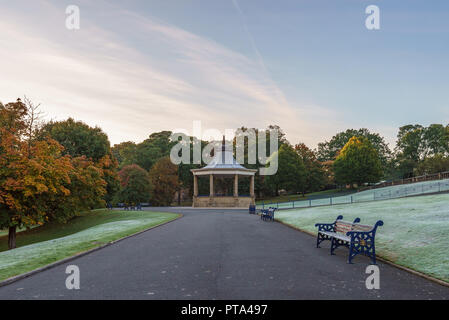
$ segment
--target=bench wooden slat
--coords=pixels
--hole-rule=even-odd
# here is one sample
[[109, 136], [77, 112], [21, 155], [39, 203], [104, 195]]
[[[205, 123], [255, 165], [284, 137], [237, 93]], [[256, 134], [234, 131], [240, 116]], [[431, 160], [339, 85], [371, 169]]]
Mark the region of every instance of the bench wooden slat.
[[372, 230], [373, 228], [373, 226], [358, 224], [354, 224], [353, 227], [353, 231], [362, 231], [366, 232]]
[[337, 221], [336, 224], [335, 229], [336, 233], [341, 233], [345, 235], [346, 235], [346, 233], [352, 230], [352, 228], [353, 224], [349, 222], [341, 221]]

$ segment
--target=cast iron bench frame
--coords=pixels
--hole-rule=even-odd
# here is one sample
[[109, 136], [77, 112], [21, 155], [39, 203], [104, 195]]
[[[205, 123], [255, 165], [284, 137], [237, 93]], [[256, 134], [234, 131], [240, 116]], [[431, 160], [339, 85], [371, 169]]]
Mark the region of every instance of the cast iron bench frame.
[[333, 256], [335, 249], [341, 246], [346, 246], [349, 250], [348, 263], [352, 264], [352, 259], [359, 254], [363, 254], [371, 258], [372, 263], [376, 265], [375, 244], [375, 236], [378, 227], [384, 224], [382, 220], [377, 221], [374, 226], [359, 224], [361, 218], [356, 218], [352, 223], [350, 222], [343, 221], [343, 216], [341, 215], [337, 217], [334, 223], [327, 224], [319, 223], [315, 224], [315, 227], [318, 227], [317, 244], [317, 249], [321, 243], [326, 240], [331, 240], [331, 247], [330, 252]]
[[274, 214], [276, 210], [276, 208], [271, 207], [267, 209], [262, 209], [261, 212], [261, 219], [265, 221], [270, 220], [270, 221], [274, 221]]

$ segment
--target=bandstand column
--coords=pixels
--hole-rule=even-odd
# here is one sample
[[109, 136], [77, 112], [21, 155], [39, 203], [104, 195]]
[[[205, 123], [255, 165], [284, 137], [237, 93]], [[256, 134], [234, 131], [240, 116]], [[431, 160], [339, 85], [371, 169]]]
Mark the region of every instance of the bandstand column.
[[198, 176], [194, 175], [194, 196], [197, 197], [198, 195]]
[[213, 197], [214, 195], [214, 183], [213, 174], [211, 174], [210, 177], [210, 197]]
[[251, 176], [250, 185], [250, 196], [253, 197], [255, 196], [255, 176], [253, 175]]
[[238, 174], [235, 174], [234, 183], [234, 197], [238, 197]]

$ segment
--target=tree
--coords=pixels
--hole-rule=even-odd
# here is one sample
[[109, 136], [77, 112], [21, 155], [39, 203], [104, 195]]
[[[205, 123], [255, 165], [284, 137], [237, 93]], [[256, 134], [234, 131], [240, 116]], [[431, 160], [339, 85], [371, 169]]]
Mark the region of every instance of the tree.
[[82, 122], [70, 118], [66, 120], [57, 122], [52, 121], [44, 125], [38, 134], [42, 138], [49, 136], [59, 142], [64, 148], [64, 154], [67, 154], [74, 158], [81, 157], [92, 160], [95, 166], [103, 171], [103, 179], [107, 182], [106, 189], [105, 200], [110, 202], [119, 188], [119, 179], [117, 173], [118, 162], [112, 154], [109, 141], [107, 135], [98, 127], [93, 128]]
[[[181, 202], [181, 189], [188, 190], [189, 197], [193, 197], [193, 179], [192, 174], [190, 170], [193, 169], [197, 169], [201, 167], [204, 163], [199, 164], [187, 163], [180, 163], [178, 166], [178, 182], [179, 180], [178, 189], [178, 204], [182, 203]], [[209, 143], [206, 141], [200, 141], [195, 137], [186, 137], [188, 141], [188, 150], [189, 148], [191, 163], [193, 159], [193, 154], [194, 144], [201, 143], [201, 150]], [[199, 180], [198, 188], [200, 193], [209, 187], [205, 185], [204, 181], [200, 182]], [[179, 143], [184, 144], [180, 140]]]
[[330, 141], [326, 141], [318, 144], [318, 148], [317, 155], [318, 160], [323, 162], [327, 161], [331, 161], [335, 160], [338, 155], [339, 151], [345, 146], [352, 137], [365, 137], [370, 141], [372, 145], [377, 151], [383, 167], [386, 167], [391, 156], [391, 152], [388, 146], [383, 137], [376, 133], [371, 133], [367, 128], [362, 128], [357, 130], [353, 129], [349, 129], [343, 132], [337, 133]]
[[83, 156], [96, 162], [105, 156], [110, 154], [110, 144], [107, 135], [98, 127], [93, 128], [82, 122], [70, 118], [66, 120], [57, 122], [52, 121], [44, 125], [41, 134], [47, 134], [60, 143], [64, 148], [64, 152], [74, 157], [78, 157]]
[[423, 144], [422, 148], [424, 157], [434, 156], [438, 154], [445, 155], [443, 154], [449, 155], [449, 126], [444, 127], [442, 124], [431, 124], [430, 126], [423, 129]]
[[115, 195], [120, 189], [120, 181], [117, 170], [118, 166], [117, 160], [111, 155], [106, 155], [100, 159], [97, 163], [94, 162], [93, 164], [102, 171], [102, 176], [106, 184], [106, 191], [104, 195], [104, 200], [110, 203], [113, 199]]
[[137, 161], [136, 157], [137, 147], [136, 143], [128, 141], [129, 142], [123, 142], [119, 144], [114, 145], [111, 149], [112, 153], [117, 160], [119, 165], [119, 168], [123, 168], [125, 166], [136, 163]]
[[417, 124], [413, 125], [406, 125], [399, 128], [396, 145], [394, 163], [395, 177], [404, 178], [412, 177], [416, 173], [422, 171], [424, 167], [419, 165], [426, 159], [430, 159], [424, 166], [430, 165], [432, 161], [434, 163], [440, 161], [438, 155], [445, 156], [449, 155], [449, 126], [444, 126], [440, 124], [432, 124], [427, 127]]
[[[278, 170], [275, 175], [267, 176], [265, 180], [268, 188], [272, 194], [278, 195], [280, 189], [284, 189], [288, 192], [295, 193], [302, 191], [306, 178], [306, 170], [302, 160], [298, 154], [290, 144], [282, 144], [278, 151]], [[270, 159], [269, 162], [274, 160]]]
[[[243, 138], [244, 144], [244, 159], [243, 163], [239, 163], [250, 169], [258, 169], [266, 164], [260, 162], [259, 155], [258, 141], [257, 140], [261, 138], [261, 135], [265, 135], [266, 142], [265, 149], [266, 154], [262, 156], [268, 157], [268, 159], [284, 144], [290, 145], [283, 130], [277, 125], [270, 125], [264, 130], [260, 130], [256, 128], [249, 128], [243, 127], [236, 129], [233, 144], [235, 147], [239, 141]], [[267, 185], [265, 182], [265, 176], [257, 174], [255, 176], [255, 193], [262, 197], [264, 193], [271, 192], [271, 190], [267, 189]], [[276, 130], [278, 134], [278, 149], [273, 151], [270, 146], [271, 135], [274, 130]], [[243, 193], [248, 191], [250, 183], [248, 179], [243, 179], [239, 183], [239, 189]], [[250, 163], [248, 152], [250, 149], [254, 150], [255, 163]], [[254, 132], [255, 136], [253, 141], [248, 137], [250, 132]]]
[[155, 205], [162, 206], [166, 206], [170, 205], [173, 201], [174, 196], [179, 187], [178, 171], [178, 167], [172, 163], [169, 157], [164, 157], [157, 161], [151, 169], [149, 175], [151, 186], [151, 197], [152, 201]]
[[65, 186], [70, 183], [69, 173], [73, 168], [70, 161], [70, 157], [62, 155], [63, 148], [53, 139], [38, 140], [29, 134], [35, 132], [34, 121], [31, 121], [33, 105], [25, 104], [19, 98], [16, 102], [0, 106], [0, 228], [8, 228], [8, 247], [13, 250], [16, 246], [16, 227], [27, 227], [35, 225], [41, 225], [48, 221], [48, 197], [66, 197], [71, 193]]
[[150, 182], [148, 173], [138, 165], [134, 164], [126, 166], [120, 170], [119, 174], [121, 186], [120, 190], [117, 195], [118, 200], [129, 205], [136, 205], [136, 204], [149, 201], [150, 195]]
[[349, 184], [353, 185], [355, 183], [359, 186], [365, 183], [370, 183], [377, 182], [382, 176], [382, 164], [378, 152], [367, 138], [363, 137], [352, 137], [343, 148], [337, 157], [334, 163], [334, 169], [336, 182], [340, 184]]
[[416, 169], [416, 175], [422, 175], [431, 174], [449, 171], [449, 157], [446, 157], [442, 154], [436, 154], [436, 155], [429, 157], [424, 158], [418, 165]]
[[166, 157], [170, 155], [171, 148], [177, 143], [170, 140], [172, 132], [168, 131], [163, 131], [151, 134], [148, 139], [137, 145], [136, 150], [136, 154], [135, 163], [137, 164], [146, 170], [150, 170], [153, 165], [161, 158]]
[[107, 183], [104, 179], [104, 172], [94, 164], [92, 160], [88, 159], [84, 156], [70, 159], [72, 167], [69, 172], [69, 181], [63, 185], [70, 192], [63, 196], [50, 194], [43, 195], [43, 199], [46, 203], [48, 208], [48, 214], [49, 220], [55, 220], [61, 223], [65, 223], [83, 211], [104, 206], [104, 202], [103, 198], [106, 193]]
[[304, 143], [300, 143], [295, 146], [295, 150], [298, 154], [304, 164], [306, 171], [306, 175], [305, 182], [301, 187], [303, 195], [307, 192], [312, 192], [321, 190], [324, 186], [328, 184], [326, 177], [325, 171], [321, 163], [317, 160], [315, 152], [308, 148]]

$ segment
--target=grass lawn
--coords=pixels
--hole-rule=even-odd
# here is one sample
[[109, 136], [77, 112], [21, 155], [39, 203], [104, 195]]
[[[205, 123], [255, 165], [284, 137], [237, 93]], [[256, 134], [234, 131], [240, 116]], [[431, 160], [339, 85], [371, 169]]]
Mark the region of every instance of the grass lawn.
[[21, 274], [102, 245], [109, 242], [175, 219], [180, 216], [179, 214], [142, 211], [110, 211], [102, 209], [84, 213], [65, 224], [52, 223], [27, 231], [23, 231], [17, 234], [17, 249], [7, 251], [7, 236], [0, 236], [0, 273], [0, 281], [16, 275]]
[[383, 220], [385, 224], [378, 229], [376, 236], [376, 250], [378, 255], [396, 263], [449, 282], [449, 194], [440, 194], [380, 201], [300, 209], [280, 211], [276, 213], [276, 219], [300, 229], [316, 233], [315, 223], [332, 223], [338, 215], [344, 215], [344, 220], [351, 221], [357, 217], [361, 217], [361, 223], [368, 224], [373, 224], [378, 220]]

